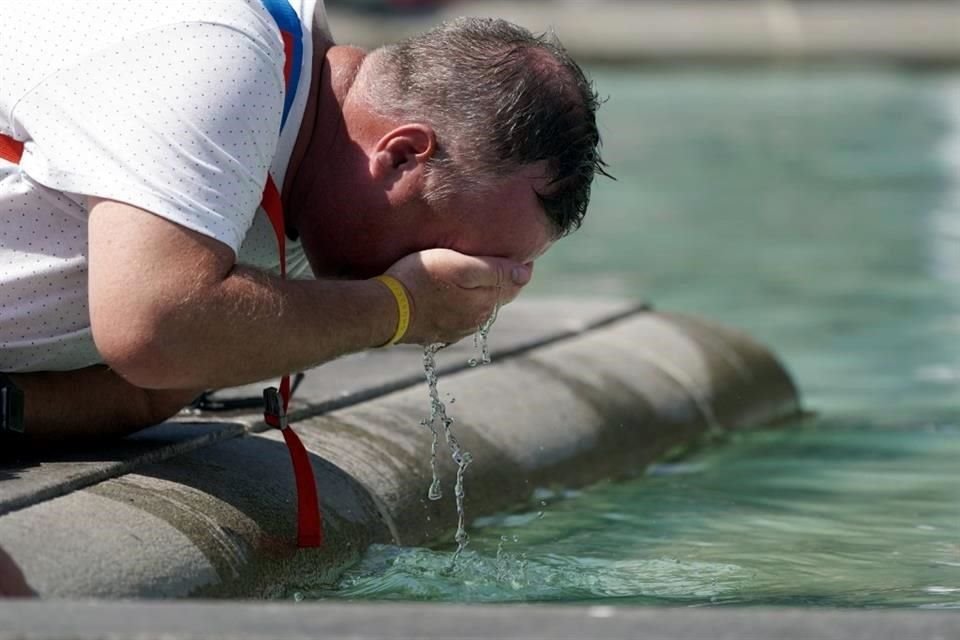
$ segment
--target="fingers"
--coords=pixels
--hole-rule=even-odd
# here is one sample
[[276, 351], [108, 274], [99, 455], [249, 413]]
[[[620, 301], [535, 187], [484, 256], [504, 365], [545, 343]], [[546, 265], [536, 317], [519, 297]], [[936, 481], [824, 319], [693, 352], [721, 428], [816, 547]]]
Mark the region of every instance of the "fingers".
[[[522, 264], [504, 258], [462, 255], [453, 253], [453, 256], [443, 256], [447, 259], [455, 260], [457, 265], [451, 279], [454, 283], [463, 288], [479, 291], [485, 289], [495, 289], [495, 294], [488, 299], [491, 305], [505, 305], [513, 301], [519, 294], [523, 286], [529, 282], [532, 276], [532, 263]], [[485, 318], [492, 313], [493, 306]]]
[[532, 275], [532, 264], [523, 264], [503, 258], [469, 256], [448, 250], [434, 249], [407, 256], [396, 263], [386, 272], [400, 280], [408, 291], [413, 311], [410, 327], [403, 341], [424, 344], [435, 342], [455, 342], [472, 333], [491, 316], [498, 304], [505, 304], [513, 300]]
[[452, 279], [455, 283], [464, 288], [519, 286], [525, 285], [531, 278], [531, 267], [504, 258], [469, 256], [452, 252], [445, 252], [443, 258], [454, 263]]
[[513, 283], [521, 286], [526, 284], [532, 279], [532, 264], [526, 265], [518, 265], [514, 267], [511, 272]]

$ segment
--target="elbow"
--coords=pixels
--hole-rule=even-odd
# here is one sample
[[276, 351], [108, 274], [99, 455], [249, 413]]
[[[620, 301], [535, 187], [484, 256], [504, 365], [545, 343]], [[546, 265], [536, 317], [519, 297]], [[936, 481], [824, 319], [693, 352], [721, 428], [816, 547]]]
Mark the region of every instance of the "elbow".
[[148, 314], [125, 313], [110, 315], [91, 313], [91, 329], [96, 347], [104, 363], [131, 384], [142, 389], [172, 389], [193, 386], [194, 381], [184, 378], [187, 373], [183, 357], [179, 358], [160, 321]]

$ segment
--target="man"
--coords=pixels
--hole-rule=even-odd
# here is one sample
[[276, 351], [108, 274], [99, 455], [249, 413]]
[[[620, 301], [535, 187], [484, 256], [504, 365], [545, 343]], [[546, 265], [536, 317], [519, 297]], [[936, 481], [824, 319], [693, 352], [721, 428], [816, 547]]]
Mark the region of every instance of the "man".
[[[23, 143], [22, 158], [0, 162], [0, 371], [26, 395], [25, 434], [36, 443], [124, 434], [164, 420], [190, 402], [200, 391], [257, 381], [386, 344], [398, 329], [398, 304], [390, 290], [372, 277], [387, 273], [401, 283], [413, 309], [404, 343], [453, 342], [474, 331], [499, 302], [510, 302], [532, 275], [533, 263], [555, 240], [580, 225], [595, 171], [602, 171], [595, 120], [596, 97], [579, 68], [559, 46], [499, 20], [460, 20], [372, 53], [332, 43], [322, 5], [294, 0], [296, 27], [304, 30], [302, 61], [289, 58], [274, 17], [260, 0], [29, 2], [0, 1], [4, 20], [0, 26], [0, 133]], [[290, 272], [304, 279], [281, 280], [277, 274], [277, 249], [268, 218], [259, 205], [269, 171], [282, 196]], [[284, 64], [301, 77], [285, 90]]]

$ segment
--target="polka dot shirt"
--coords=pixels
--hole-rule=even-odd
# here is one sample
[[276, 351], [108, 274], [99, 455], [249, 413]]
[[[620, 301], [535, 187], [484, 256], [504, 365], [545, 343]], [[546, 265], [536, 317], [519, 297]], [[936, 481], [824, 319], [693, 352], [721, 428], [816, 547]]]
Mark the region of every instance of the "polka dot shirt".
[[[276, 24], [258, 0], [91, 0], [0, 2], [4, 18], [0, 23], [0, 132], [26, 142], [19, 166], [0, 160], [0, 371], [69, 370], [101, 362], [91, 336], [87, 300], [87, 195], [124, 201], [228, 245], [243, 264], [276, 271], [279, 263], [273, 229], [259, 205], [268, 170], [281, 185], [304, 111], [310, 76], [311, 36], [315, 0], [293, 1], [304, 29], [304, 60], [293, 108], [278, 138], [284, 96], [283, 47]], [[288, 242], [288, 268], [295, 277], [310, 270], [299, 244]]]

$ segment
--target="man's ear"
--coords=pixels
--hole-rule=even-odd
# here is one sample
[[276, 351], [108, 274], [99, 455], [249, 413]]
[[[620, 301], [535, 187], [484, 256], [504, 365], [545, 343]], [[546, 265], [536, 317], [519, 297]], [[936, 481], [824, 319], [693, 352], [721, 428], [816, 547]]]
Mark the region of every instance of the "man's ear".
[[[378, 142], [370, 158], [370, 170], [373, 178], [393, 182], [404, 177], [404, 174], [420, 174], [426, 163], [436, 152], [436, 136], [432, 126], [420, 123], [409, 123], [397, 127], [385, 134]], [[408, 179], [414, 177], [414, 175], [407, 175]]]

